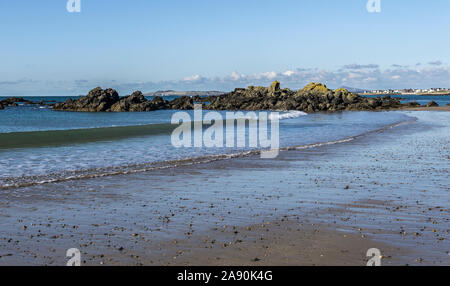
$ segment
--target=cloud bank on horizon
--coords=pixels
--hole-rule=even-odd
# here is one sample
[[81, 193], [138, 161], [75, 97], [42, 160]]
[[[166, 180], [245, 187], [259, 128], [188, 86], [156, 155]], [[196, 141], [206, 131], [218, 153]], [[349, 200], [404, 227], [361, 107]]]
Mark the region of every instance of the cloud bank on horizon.
[[92, 80], [82, 79], [71, 81], [46, 81], [27, 79], [22, 79], [14, 81], [0, 81], [0, 96], [40, 96], [51, 95], [72, 96], [86, 94], [89, 90], [98, 86], [105, 88], [110, 87], [118, 90], [121, 95], [125, 95], [137, 90], [148, 92], [160, 90], [207, 90], [230, 91], [237, 87], [246, 87], [250, 85], [268, 85], [275, 80], [280, 81], [283, 87], [294, 89], [301, 88], [310, 82], [322, 82], [332, 89], [345, 86], [363, 89], [392, 89], [415, 88], [426, 88], [437, 87], [450, 88], [450, 69], [438, 60], [424, 64], [418, 63], [411, 66], [392, 64], [390, 68], [382, 69], [378, 64], [349, 64], [335, 70], [321, 69], [305, 69], [299, 68], [292, 70], [278, 71], [271, 71], [252, 74], [245, 74], [234, 71], [225, 76], [206, 77], [199, 74], [188, 76], [182, 79], [156, 82], [148, 81], [122, 82], [123, 81], [102, 79]]

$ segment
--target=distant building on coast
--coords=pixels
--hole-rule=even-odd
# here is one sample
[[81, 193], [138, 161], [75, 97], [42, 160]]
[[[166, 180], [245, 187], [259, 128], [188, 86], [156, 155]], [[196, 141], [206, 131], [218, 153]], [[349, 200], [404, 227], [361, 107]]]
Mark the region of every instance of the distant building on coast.
[[398, 94], [422, 94], [420, 95], [427, 94], [434, 94], [438, 93], [440, 94], [445, 93], [449, 93], [450, 95], [450, 88], [438, 88], [420, 89], [409, 88], [405, 89], [385, 89], [367, 90], [363, 92], [362, 93], [362, 94], [375, 95]]

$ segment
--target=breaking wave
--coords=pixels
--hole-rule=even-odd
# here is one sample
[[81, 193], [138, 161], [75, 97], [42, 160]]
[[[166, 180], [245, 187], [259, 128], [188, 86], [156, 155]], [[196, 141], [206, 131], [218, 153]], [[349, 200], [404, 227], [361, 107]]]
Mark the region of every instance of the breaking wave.
[[[14, 177], [0, 179], [0, 190], [19, 188], [38, 185], [76, 180], [96, 178], [145, 172], [155, 170], [166, 169], [192, 165], [208, 163], [221, 160], [225, 160], [242, 157], [260, 155], [263, 150], [253, 150], [249, 151], [241, 152], [230, 154], [222, 154], [212, 155], [176, 160], [164, 161], [130, 165], [96, 168], [73, 171], [68, 171], [43, 175]], [[327, 142], [321, 142], [305, 145], [295, 146], [280, 148], [281, 152], [285, 151], [307, 149], [314, 148], [322, 146], [346, 143], [369, 134], [382, 132], [386, 130], [416, 121], [416, 117], [411, 119], [393, 124], [374, 130], [366, 132], [361, 134]]]
[[275, 113], [270, 114], [269, 119], [272, 120], [276, 119], [277, 118], [278, 120], [289, 119], [297, 118], [303, 116], [307, 116], [308, 114], [304, 112], [300, 111], [290, 111], [286, 113], [274, 114]]

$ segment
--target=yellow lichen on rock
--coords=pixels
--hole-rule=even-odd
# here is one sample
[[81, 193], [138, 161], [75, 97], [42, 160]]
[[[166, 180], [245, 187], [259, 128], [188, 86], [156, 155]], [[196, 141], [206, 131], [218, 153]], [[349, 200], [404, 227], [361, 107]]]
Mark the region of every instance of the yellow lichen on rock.
[[317, 83], [313, 82], [307, 85], [302, 89], [297, 92], [296, 96], [318, 95], [322, 95], [324, 96], [330, 94], [332, 94], [332, 90], [328, 89], [327, 86], [321, 83]]
[[272, 82], [272, 83], [269, 89], [269, 92], [273, 93], [279, 90], [280, 90], [280, 83], [279, 81], [276, 81]]
[[347, 89], [343, 88], [338, 88], [340, 89], [335, 89], [334, 92], [337, 93], [346, 94], [350, 93]]
[[321, 93], [325, 93], [329, 91], [330, 91], [327, 87], [327, 86], [321, 83], [315, 83], [313, 82], [305, 86], [302, 90], [306, 92]]

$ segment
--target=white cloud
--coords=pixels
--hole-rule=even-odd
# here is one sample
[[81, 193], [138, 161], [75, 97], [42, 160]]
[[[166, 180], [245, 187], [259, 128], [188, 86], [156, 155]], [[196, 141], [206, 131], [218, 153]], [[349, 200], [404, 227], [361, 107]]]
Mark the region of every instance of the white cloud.
[[282, 75], [289, 77], [295, 74], [295, 72], [290, 70], [288, 70], [284, 72], [283, 71]]
[[377, 80], [377, 78], [373, 77], [368, 77], [363, 80], [366, 84], [367, 83], [376, 82]]
[[435, 61], [434, 61], [427, 63], [430, 65], [437, 66], [441, 66], [442, 64], [443, 63], [439, 60]]
[[201, 79], [201, 76], [199, 75], [194, 75], [192, 76], [186, 77], [185, 76], [184, 81], [197, 81]]
[[230, 79], [234, 80], [238, 80], [242, 79], [246, 77], [244, 74], [241, 74], [235, 71], [233, 71], [229, 77], [230, 77]]
[[363, 75], [359, 73], [350, 72], [348, 75], [348, 78], [351, 79], [357, 79], [363, 77]]
[[348, 64], [350, 65], [346, 65], [342, 68], [352, 70], [371, 69], [374, 69], [379, 68], [379, 65], [373, 64], [359, 65], [361, 64]]
[[420, 88], [441, 87], [450, 88], [450, 67], [424, 65], [423, 68], [414, 65], [410, 68], [404, 66], [400, 67], [393, 67], [387, 69], [373, 68], [339, 69], [335, 70], [315, 69], [304, 69], [286, 70], [282, 72], [269, 71], [250, 75], [234, 71], [224, 77], [205, 77], [199, 74], [187, 77], [181, 80], [176, 80], [156, 82], [122, 82], [115, 80], [78, 79], [70, 82], [66, 81], [40, 81], [28, 80], [6, 81], [0, 82], [0, 95], [8, 96], [39, 95], [73, 95], [86, 94], [89, 90], [98, 86], [105, 88], [110, 87], [116, 89], [122, 95], [127, 95], [138, 89], [144, 92], [169, 89], [178, 90], [213, 90], [230, 91], [237, 87], [245, 87], [251, 85], [259, 85], [268, 86], [274, 80], [280, 81], [283, 87], [294, 89], [301, 88], [310, 82], [321, 82], [334, 89], [343, 85], [359, 88], [369, 89], [402, 88]]
[[254, 77], [256, 79], [275, 79], [278, 75], [277, 73], [272, 71], [273, 72], [267, 72], [255, 74]]

